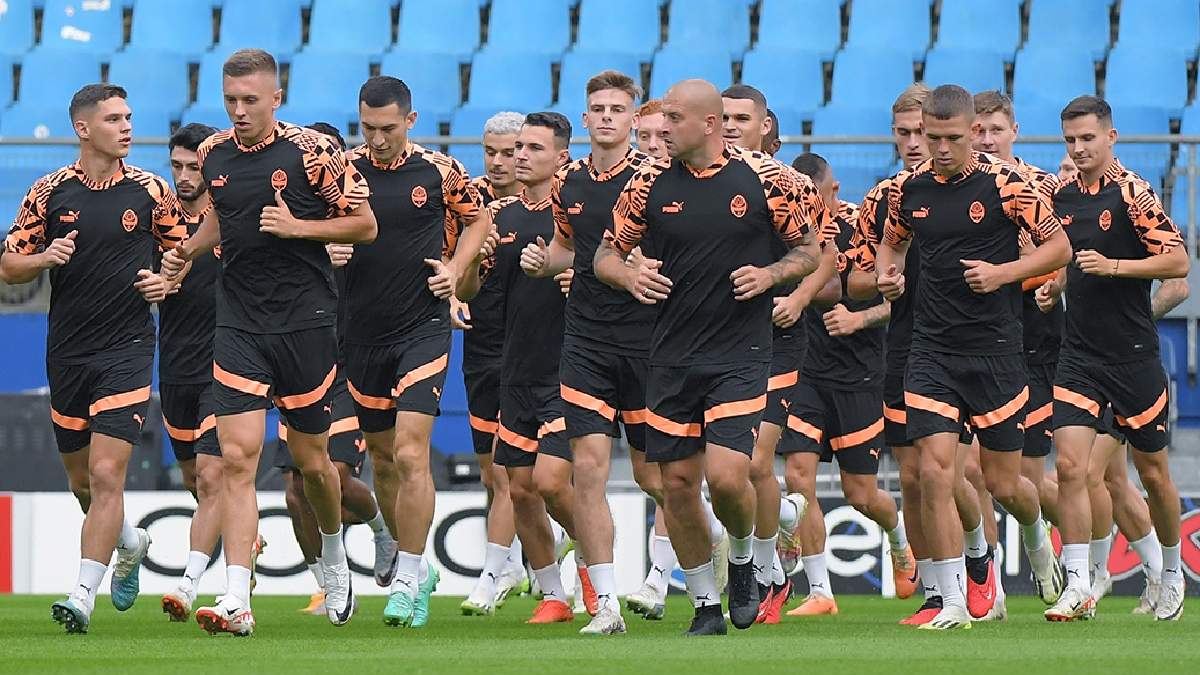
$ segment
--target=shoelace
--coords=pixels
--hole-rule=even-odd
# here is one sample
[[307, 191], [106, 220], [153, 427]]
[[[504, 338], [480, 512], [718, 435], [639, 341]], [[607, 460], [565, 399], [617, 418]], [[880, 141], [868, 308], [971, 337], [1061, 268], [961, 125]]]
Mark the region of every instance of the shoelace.
[[122, 549], [118, 549], [118, 558], [117, 562], [114, 566], [114, 576], [121, 578], [128, 576], [132, 571], [138, 561], [138, 552], [141, 546], [139, 534], [139, 544], [138, 549], [128, 550]]

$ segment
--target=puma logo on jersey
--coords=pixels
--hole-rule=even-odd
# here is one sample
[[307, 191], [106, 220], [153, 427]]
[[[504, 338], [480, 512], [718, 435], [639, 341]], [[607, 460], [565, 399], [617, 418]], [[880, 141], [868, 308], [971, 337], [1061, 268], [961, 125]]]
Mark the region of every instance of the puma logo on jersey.
[[676, 201], [662, 206], [662, 213], [667, 214], [678, 214], [683, 212], [684, 202], [680, 201]]
[[584, 206], [583, 203], [577, 202], [567, 208], [567, 213], [570, 215], [580, 215], [583, 211]]
[[514, 242], [516, 238], [515, 232], [509, 232], [505, 235], [501, 236], [500, 241], [501, 244], [509, 244]]
[[134, 420], [140, 428], [144, 425], [144, 419], [140, 414], [134, 413], [132, 416]]
[[216, 188], [225, 187], [227, 183], [228, 179], [228, 175], [219, 175], [211, 180], [208, 185], [212, 188]]
[[79, 211], [72, 211], [68, 210], [65, 214], [61, 214], [59, 217], [59, 223], [75, 223], [77, 220], [79, 215]]
[[912, 212], [912, 218], [916, 219], [919, 218], [927, 218], [929, 215], [929, 207], [923, 207]]
[[1061, 222], [1063, 226], [1070, 225], [1073, 221], [1073, 214], [1068, 214], [1061, 217]]

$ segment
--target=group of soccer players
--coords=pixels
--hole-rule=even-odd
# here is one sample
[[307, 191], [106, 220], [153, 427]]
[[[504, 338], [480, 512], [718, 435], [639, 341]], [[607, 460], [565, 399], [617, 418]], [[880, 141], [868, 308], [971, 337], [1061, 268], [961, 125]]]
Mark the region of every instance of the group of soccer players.
[[[187, 124], [169, 142], [174, 192], [163, 179], [128, 165], [132, 114], [118, 85], [87, 85], [70, 102], [80, 161], [37, 180], [23, 203], [0, 258], [2, 280], [21, 284], [50, 269], [52, 288], [47, 364], [54, 430], [70, 485], [85, 513], [78, 584], [51, 612], [68, 632], [85, 632], [115, 547], [110, 593], [119, 611], [133, 606], [149, 536], [123, 518], [124, 470], [147, 413], [155, 337], [149, 304], [159, 304], [163, 420], [197, 505], [183, 579], [161, 602], [172, 620], [187, 620], [219, 534], [224, 542], [227, 592], [193, 614], [206, 632], [251, 635], [254, 559], [261, 550], [254, 484], [269, 406], [281, 411], [279, 451], [296, 538], [320, 590], [313, 600], [336, 626], [349, 621], [357, 606], [343, 544], [343, 524], [368, 523], [375, 534], [375, 582], [390, 589], [383, 619], [388, 626], [423, 627], [439, 572], [423, 556], [435, 505], [429, 441], [448, 367], [451, 328], [462, 328], [471, 430], [489, 500], [484, 569], [461, 611], [488, 616], [527, 584], [526, 562], [541, 599], [528, 623], [573, 622], [559, 564], [573, 545], [577, 564], [576, 599], [591, 618], [581, 633], [612, 635], [627, 631], [615, 585], [613, 520], [605, 497], [614, 439], [628, 439], [636, 482], [657, 505], [647, 581], [625, 606], [648, 619], [662, 619], [671, 569], [681, 565], [695, 611], [688, 636], [779, 622], [802, 565], [809, 592], [790, 617], [838, 613], [824, 556], [826, 532], [815, 490], [818, 463], [837, 459], [845, 499], [886, 534], [897, 597], [924, 589], [923, 605], [901, 623], [942, 631], [1006, 617], [992, 498], [1016, 518], [1048, 621], [1091, 619], [1110, 582], [1106, 569], [1114, 519], [1146, 564], [1147, 590], [1137, 611], [1172, 621], [1183, 612], [1179, 500], [1167, 468], [1167, 388], [1154, 321], [1185, 297], [1189, 255], [1153, 189], [1115, 159], [1112, 110], [1098, 97], [1078, 97], [1061, 112], [1067, 155], [1060, 178], [1025, 163], [1011, 153], [1018, 129], [1011, 102], [1001, 93], [912, 85], [893, 104], [893, 133], [903, 170], [871, 189], [859, 206], [839, 198], [835, 169], [813, 152], [780, 164], [778, 123], [758, 89], [686, 80], [646, 105], [632, 77], [606, 70], [587, 82], [588, 156], [570, 158], [571, 121], [556, 112], [498, 113], [482, 129], [486, 174], [471, 181], [460, 162], [407, 139], [418, 113], [401, 79], [370, 77], [357, 100], [364, 144], [347, 152], [335, 128], [276, 121], [280, 95], [274, 58], [252, 48], [232, 54], [222, 72], [229, 131]], [[885, 448], [900, 466], [901, 509], [875, 480]], [[1148, 496], [1143, 500], [1125, 474], [1127, 445]], [[374, 491], [356, 477], [367, 453], [374, 469]], [[1048, 538], [1053, 521], [1063, 542], [1061, 565]], [[784, 456], [784, 495], [775, 472], [775, 454]], [[1053, 443], [1058, 463], [1048, 475], [1044, 463]]]

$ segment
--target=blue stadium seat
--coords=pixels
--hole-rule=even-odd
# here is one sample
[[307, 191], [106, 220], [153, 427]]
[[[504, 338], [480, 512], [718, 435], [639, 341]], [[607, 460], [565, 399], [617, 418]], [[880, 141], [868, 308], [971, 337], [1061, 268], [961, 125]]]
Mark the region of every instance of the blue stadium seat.
[[1180, 134], [1184, 135], [1200, 135], [1200, 102], [1195, 102], [1184, 110], [1182, 118]]
[[570, 18], [568, 6], [561, 0], [492, 0], [490, 15], [487, 50], [492, 51], [499, 50], [558, 56], [566, 50], [570, 42]]
[[831, 100], [830, 104], [840, 106], [887, 107], [896, 95], [912, 83], [914, 77], [912, 60], [908, 51], [885, 48], [847, 47], [837, 57], [834, 64]]
[[1121, 7], [1118, 35], [1118, 46], [1152, 46], [1155, 50], [1168, 51], [1175, 50], [1188, 60], [1194, 59], [1200, 46], [1200, 4], [1192, 0], [1123, 0]]
[[133, 13], [130, 47], [181, 54], [192, 60], [198, 60], [201, 54], [212, 45], [213, 37], [212, 33], [213, 11], [209, 3], [192, 0], [136, 0]]
[[1031, 0], [1026, 48], [1054, 49], [1059, 52], [1085, 52], [1095, 61], [1102, 60], [1108, 48], [1111, 35], [1109, 7], [1094, 0]]
[[8, 55], [0, 55], [0, 115], [2, 115], [3, 108], [13, 101], [13, 61]]
[[[318, 122], [326, 122], [336, 127], [345, 137], [349, 137], [349, 121], [346, 106], [295, 104], [285, 104], [278, 109], [276, 117], [280, 120], [301, 126], [305, 126]], [[357, 113], [353, 116], [357, 121]]]
[[223, 99], [222, 85], [223, 77], [222, 69], [225, 61], [232, 52], [230, 48], [224, 48], [205, 53], [200, 59], [197, 77], [196, 104], [206, 106], [221, 108]]
[[291, 63], [287, 99], [288, 105], [306, 108], [331, 108], [341, 111], [328, 121], [342, 128], [352, 119], [357, 119], [357, 105], [359, 89], [369, 76], [370, 71], [368, 58], [365, 54], [306, 50], [296, 54]]
[[1018, 141], [1014, 147], [1014, 154], [1026, 162], [1055, 174], [1060, 161], [1066, 152], [1064, 144], [1060, 141], [1052, 144], [1019, 142], [1022, 137], [1041, 136], [1050, 136], [1062, 139], [1062, 130], [1060, 112], [1067, 100], [1059, 102], [1023, 104], [1018, 102], [1015, 106], [1015, 113], [1018, 126]]
[[[867, 193], [883, 178], [894, 173], [889, 169], [882, 170], [872, 167], [862, 167], [850, 165], [832, 165], [834, 178], [840, 183], [838, 194], [839, 199], [860, 205]], [[814, 146], [813, 150], [824, 157], [823, 146]]]
[[745, 54], [742, 72], [742, 82], [757, 87], [767, 98], [769, 106], [779, 114], [786, 112], [798, 115], [804, 120], [811, 120], [814, 111], [824, 103], [824, 71], [820, 55], [814, 52], [789, 50], [781, 48], [767, 48], [760, 46]]
[[709, 81], [721, 90], [732, 84], [732, 66], [728, 56], [723, 52], [711, 50], [695, 51], [679, 47], [668, 46], [655, 55], [650, 80], [650, 96], [656, 98], [662, 97], [670, 86], [682, 80], [692, 78], [701, 78]]
[[227, 113], [219, 101], [215, 104], [207, 103], [197, 103], [184, 111], [181, 118], [181, 124], [198, 123], [207, 125], [219, 129], [228, 129], [232, 127]]
[[0, 13], [0, 54], [11, 55], [19, 55], [29, 50], [34, 45], [34, 18], [33, 3], [29, 0], [7, 0], [4, 9]]
[[[135, 122], [139, 121], [145, 110], [159, 110], [168, 113], [175, 118], [187, 104], [189, 95], [188, 64], [182, 55], [139, 49], [131, 49], [112, 55], [107, 81], [124, 87], [129, 95], [129, 103], [133, 109]], [[147, 64], [154, 64], [151, 69]]]
[[831, 61], [841, 44], [841, 12], [842, 0], [763, 0], [760, 9], [759, 31], [756, 51], [766, 48], [810, 51], [816, 54], [824, 61]]
[[0, 136], [19, 137], [34, 137], [38, 138], [55, 137], [74, 138], [74, 132], [67, 108], [67, 101], [57, 104], [51, 104], [35, 101], [33, 102], [19, 102], [4, 111], [0, 121]]
[[46, 0], [42, 23], [41, 46], [82, 51], [99, 54], [106, 54], [118, 49], [123, 44], [123, 9], [116, 3], [101, 3], [79, 0]]
[[938, 44], [927, 54], [923, 79], [932, 87], [944, 84], [958, 84], [972, 93], [992, 89], [1003, 91], [1005, 87], [1004, 57], [998, 52], [985, 50], [981, 51], [968, 48], [948, 47]]
[[[591, 77], [604, 70], [613, 69], [630, 76], [641, 86], [640, 65], [638, 57], [630, 54], [615, 53], [586, 52], [577, 50], [564, 55], [560, 71], [558, 94], [558, 106], [572, 120], [578, 119], [579, 115], [586, 107], [586, 84]], [[642, 101], [638, 100], [633, 104], [638, 105]]]
[[402, 79], [412, 91], [414, 109], [418, 111], [418, 125], [424, 119], [434, 122], [448, 121], [450, 113], [461, 104], [462, 93], [459, 63], [442, 55], [419, 52], [392, 51], [384, 56], [380, 73]]
[[1027, 46], [1018, 53], [1015, 65], [1013, 88], [1014, 102], [1023, 105], [1033, 103], [1063, 106], [1071, 99], [1077, 96], [1096, 93], [1096, 82], [1094, 64], [1091, 56], [1081, 51], [1071, 51], [1055, 47], [1039, 48]]
[[696, 51], [703, 47], [723, 47], [728, 49], [727, 57], [737, 58], [749, 47], [750, 27], [749, 14], [745, 4], [723, 0], [673, 0], [669, 6], [668, 35], [666, 49]]
[[[779, 109], [768, 99], [771, 110], [776, 113], [779, 123], [779, 136], [799, 135], [803, 133], [803, 124], [806, 118], [795, 112], [784, 109]], [[796, 156], [805, 150], [804, 144], [783, 144], [775, 155], [776, 159], [790, 165]]]
[[467, 104], [474, 108], [513, 109], [535, 110], [544, 108], [552, 102], [552, 91], [550, 58], [546, 56], [487, 50], [482, 50], [475, 56], [472, 67]]
[[27, 104], [49, 104], [65, 106], [76, 91], [84, 85], [101, 81], [100, 62], [98, 55], [76, 51], [37, 47], [22, 59], [18, 99]]
[[391, 0], [355, 0], [351, 2], [332, 0], [315, 0], [310, 19], [308, 49], [317, 48], [327, 51], [349, 52], [372, 55], [381, 54], [392, 44]]
[[286, 62], [300, 46], [302, 33], [300, 0], [275, 0], [269, 14], [270, 20], [266, 20], [261, 0], [224, 0], [221, 13], [219, 49], [234, 49], [252, 47], [263, 49], [274, 55], [277, 60]]
[[634, 55], [643, 61], [649, 61], [660, 42], [660, 29], [659, 8], [652, 3], [641, 0], [581, 0], [577, 39], [574, 49], [578, 51], [622, 52]]
[[[514, 108], [483, 109], [466, 107], [455, 112], [450, 124], [450, 133], [454, 136], [478, 137], [482, 135], [484, 123], [494, 114], [503, 110], [509, 110]], [[451, 146], [450, 154], [463, 163], [469, 174], [473, 176], [481, 175], [483, 171], [483, 155], [482, 146], [478, 144]], [[517, 112], [525, 113], [536, 111], [533, 109], [527, 109], [516, 108]]]
[[855, 0], [852, 7], [847, 48], [874, 48], [885, 44], [896, 50], [908, 50], [909, 60], [919, 60], [930, 44], [931, 25], [929, 0]]
[[[870, 107], [846, 107], [831, 104], [816, 111], [811, 132], [818, 136], [878, 136], [890, 134], [891, 115], [889, 106], [881, 105]], [[855, 167], [872, 170], [882, 175], [893, 162], [894, 149], [889, 145], [840, 143], [836, 144], [820, 144], [813, 148], [835, 167]], [[894, 97], [896, 93], [889, 93], [888, 97]]]
[[1179, 52], [1159, 48], [1156, 37], [1152, 44], [1120, 43], [1110, 52], [1107, 66], [1105, 97], [1112, 106], [1130, 105], [1160, 107], [1172, 117], [1179, 117], [1187, 101], [1187, 63]]
[[463, 62], [469, 62], [472, 53], [479, 47], [480, 25], [480, 14], [479, 3], [474, 0], [405, 0], [401, 6], [397, 44], [400, 49], [453, 55]]
[[[1148, 182], [1160, 196], [1164, 194], [1164, 181], [1170, 160], [1170, 145], [1165, 143], [1132, 143], [1119, 140], [1115, 148], [1116, 154], [1127, 168], [1137, 173]], [[1117, 106], [1113, 104], [1113, 124], [1123, 136], [1144, 135], [1164, 135], [1170, 133], [1170, 122], [1167, 114], [1162, 108], [1134, 105]]]
[[984, 3], [973, 0], [942, 0], [937, 47], [950, 47], [993, 52], [1008, 62], [1013, 61], [1015, 52], [1021, 41], [1021, 0], [990, 0]]

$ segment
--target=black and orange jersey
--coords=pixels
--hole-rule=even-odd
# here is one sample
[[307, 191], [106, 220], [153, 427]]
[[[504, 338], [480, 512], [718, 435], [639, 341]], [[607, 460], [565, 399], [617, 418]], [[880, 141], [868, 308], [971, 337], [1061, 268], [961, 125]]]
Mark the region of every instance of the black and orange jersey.
[[631, 148], [621, 160], [607, 171], [599, 172], [592, 164], [590, 155], [565, 165], [553, 178], [552, 205], [556, 236], [569, 242], [575, 251], [572, 290], [566, 306], [565, 335], [586, 340], [600, 350], [644, 357], [648, 350], [656, 309], [635, 300], [627, 291], [612, 288], [596, 277], [593, 268], [594, 257], [606, 231], [611, 231], [613, 207], [623, 188], [636, 171], [652, 160]]
[[[1037, 304], [1036, 297], [1037, 284], [1036, 279], [1034, 284], [1023, 292], [1022, 304], [1023, 326], [1023, 344], [1027, 365], [1056, 363], [1059, 355], [1064, 323], [1064, 312], [1062, 303], [1057, 303], [1050, 312], [1042, 312]], [[1060, 184], [1056, 176], [1016, 158], [1015, 166], [1049, 203], [1052, 199]], [[1022, 236], [1022, 242], [1026, 241], [1028, 237]]]
[[74, 254], [67, 264], [50, 269], [51, 296], [48, 320], [47, 357], [59, 361], [85, 360], [95, 355], [140, 345], [152, 351], [156, 333], [149, 305], [134, 287], [140, 269], [154, 269], [156, 242], [160, 251], [171, 250], [188, 236], [178, 199], [164, 178], [122, 162], [114, 175], [102, 182], [91, 181], [77, 162], [37, 179], [25, 196], [5, 242], [5, 252], [27, 255], [41, 253], [50, 242], [77, 230]]
[[[882, 386], [884, 326], [866, 327], [849, 336], [831, 337], [826, 330], [823, 317], [829, 308], [810, 307], [805, 310], [801, 322], [807, 335], [808, 348], [801, 371], [801, 378], [806, 381], [819, 382], [830, 388], [851, 389]], [[858, 312], [880, 304], [884, 301], [880, 295], [865, 301], [852, 300], [845, 292], [850, 266], [850, 255], [858, 216], [858, 206], [850, 202], [840, 201], [838, 211], [824, 238], [837, 247], [837, 273], [842, 280], [843, 295], [840, 301], [849, 311]]]
[[279, 121], [267, 137], [250, 148], [241, 144], [232, 130], [221, 131], [204, 140], [198, 151], [202, 174], [209, 188], [220, 224], [223, 271], [217, 289], [217, 325], [259, 334], [284, 333], [312, 327], [336, 325], [337, 296], [330, 261], [323, 242], [304, 239], [284, 239], [259, 231], [262, 208], [275, 205], [278, 191], [295, 218], [313, 220], [349, 214], [369, 198], [370, 191], [365, 179], [340, 148], [324, 134]]
[[963, 260], [979, 260], [1001, 265], [1018, 258], [1018, 234], [1023, 228], [1038, 246], [1062, 228], [1050, 205], [1017, 169], [988, 154], [973, 152], [961, 173], [947, 178], [934, 172], [932, 159], [896, 175], [889, 193], [888, 217], [884, 227], [884, 243], [896, 245], [914, 238], [918, 241], [921, 274], [915, 308], [912, 348], [959, 355], [997, 355], [1021, 353], [1023, 336], [1020, 283], [1015, 283], [990, 294], [976, 294], [965, 281]]
[[[914, 298], [919, 294], [920, 278], [919, 242], [913, 240], [905, 257], [905, 271], [906, 291], [891, 304], [889, 321], [886, 333], [886, 366], [889, 372], [904, 372], [912, 340]], [[881, 240], [887, 217], [888, 201], [895, 176], [882, 180], [867, 193], [859, 207], [849, 255], [851, 264], [858, 269], [872, 274], [876, 272], [875, 263], [878, 245]]]
[[453, 255], [460, 227], [476, 219], [484, 207], [476, 187], [470, 183], [467, 172], [456, 159], [411, 143], [398, 157], [385, 166], [372, 158], [366, 145], [351, 151], [352, 162], [371, 187], [370, 203], [379, 227], [375, 242], [357, 245], [345, 272], [349, 320], [345, 341], [352, 344], [381, 345], [430, 332], [444, 332], [450, 330], [448, 302], [435, 297], [428, 287], [428, 279], [434, 271], [423, 261]]
[[[485, 278], [476, 296], [469, 302], [471, 330], [463, 331], [463, 359], [464, 369], [469, 370], [499, 361], [502, 357], [504, 341], [504, 294], [495, 278]], [[480, 196], [482, 203], [487, 206], [500, 199], [488, 176], [480, 176], [471, 181]]]
[[656, 365], [716, 364], [771, 360], [773, 292], [764, 293], [748, 301], [735, 300], [730, 274], [744, 265], [766, 266], [778, 261], [771, 242], [779, 237], [789, 244], [800, 244], [813, 236], [832, 219], [812, 181], [764, 154], [726, 145], [714, 164], [697, 171], [681, 162], [666, 160], [650, 163], [635, 172], [614, 206], [614, 232], [608, 235], [617, 251], [626, 256], [647, 236], [653, 239], [655, 257], [664, 262], [660, 272], [673, 281], [672, 290], [658, 312], [651, 340], [650, 363]]
[[[803, 355], [807, 348], [807, 332], [801, 320], [787, 327], [772, 325], [773, 337], [773, 352], [778, 353], [786, 352]], [[783, 257], [788, 251], [789, 247], [780, 238], [775, 238], [772, 242], [772, 256], [778, 259]], [[774, 287], [774, 296], [781, 298], [786, 297], [796, 290], [799, 284], [794, 282]], [[830, 234], [827, 229], [816, 233], [821, 241], [822, 249], [825, 245], [825, 237]], [[792, 167], [785, 165], [788, 170], [795, 171]], [[832, 224], [833, 220], [829, 218], [828, 223]]]
[[506, 386], [558, 386], [558, 372], [563, 336], [565, 300], [557, 281], [551, 278], [530, 278], [520, 267], [521, 250], [541, 236], [545, 241], [552, 237], [555, 228], [550, 196], [536, 203], [527, 202], [524, 194], [493, 201], [488, 207], [500, 237], [499, 245], [493, 254], [480, 265], [486, 281], [494, 282], [503, 296], [504, 334], [502, 364], [500, 384]]
[[[1148, 183], [1114, 159], [1099, 180], [1094, 185], [1082, 185], [1082, 178], [1062, 185], [1055, 194], [1054, 207], [1064, 226], [1074, 251], [1094, 250], [1110, 259], [1142, 259], [1167, 252], [1182, 244], [1181, 235]], [[1063, 349], [1103, 363], [1117, 363], [1138, 360], [1158, 354], [1159, 340], [1151, 309], [1151, 280], [1084, 274], [1075, 263], [1068, 265], [1066, 293], [1066, 324]]]
[[[159, 380], [171, 384], [189, 384], [209, 382], [212, 378], [213, 338], [215, 327], [216, 286], [221, 270], [221, 263], [214, 253], [206, 253], [193, 260], [189, 271], [174, 294], [170, 295], [159, 304]], [[211, 207], [195, 215], [184, 212], [183, 217], [189, 237], [194, 233]]]

